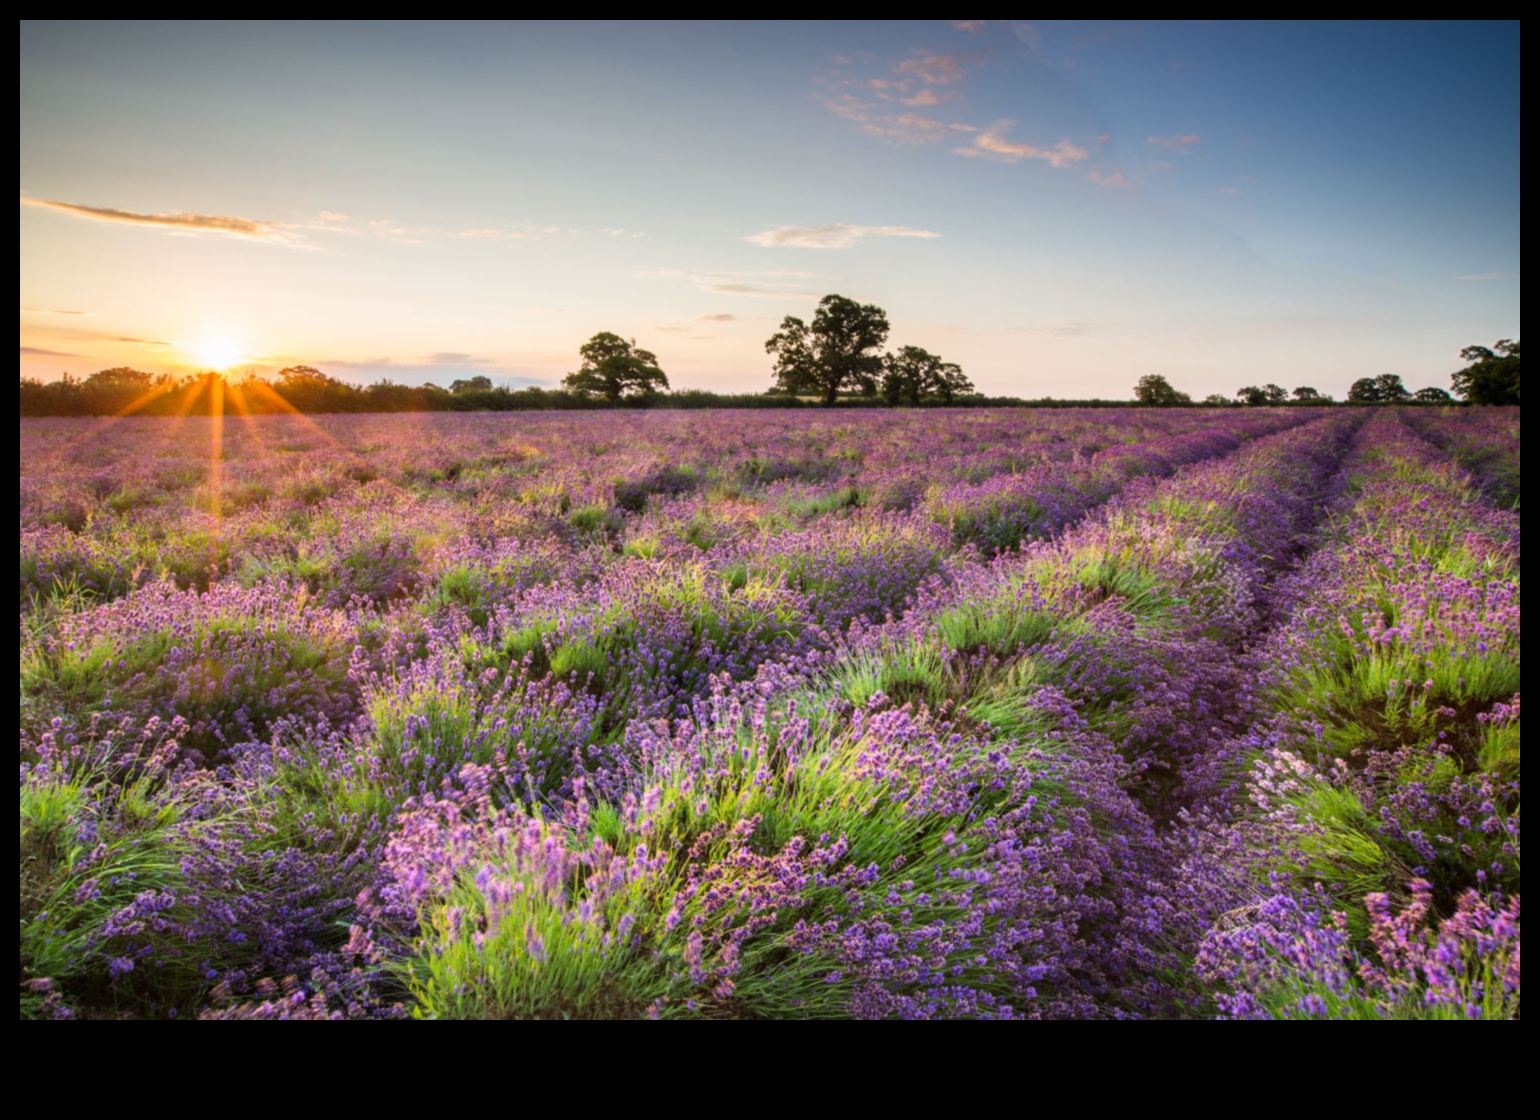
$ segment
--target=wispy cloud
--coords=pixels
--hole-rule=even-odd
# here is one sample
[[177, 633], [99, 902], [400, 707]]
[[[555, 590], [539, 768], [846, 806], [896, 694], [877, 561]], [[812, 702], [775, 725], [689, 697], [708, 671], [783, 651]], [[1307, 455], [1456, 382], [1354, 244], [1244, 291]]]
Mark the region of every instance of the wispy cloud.
[[784, 226], [760, 232], [746, 238], [749, 242], [765, 247], [787, 247], [811, 249], [842, 249], [852, 247], [864, 239], [894, 237], [932, 239], [940, 237], [940, 233], [904, 226], [860, 226], [840, 223], [820, 226]]
[[1099, 186], [1118, 189], [1128, 189], [1132, 187], [1131, 182], [1125, 177], [1121, 171], [1115, 170], [1104, 172], [1093, 169], [1087, 173], [1087, 180]]
[[918, 51], [915, 57], [904, 59], [894, 64], [893, 70], [901, 76], [915, 78], [928, 84], [941, 85], [954, 83], [962, 79], [965, 65], [974, 56], [959, 54], [940, 54]]
[[952, 25], [955, 29], [971, 33], [975, 33], [984, 29], [987, 25], [988, 20], [952, 20]]
[[1505, 280], [1520, 280], [1520, 273], [1489, 272], [1478, 274], [1466, 274], [1452, 275], [1451, 279], [1462, 281]]
[[50, 349], [30, 346], [19, 346], [19, 356], [46, 357], [78, 357], [78, 354]]
[[809, 280], [828, 279], [825, 273], [788, 270], [693, 272], [679, 270], [658, 270], [641, 275], [651, 278], [685, 280], [695, 285], [700, 291], [713, 294], [748, 297], [794, 299], [817, 298], [817, 293], [810, 290]]
[[95, 313], [81, 310], [23, 307], [19, 309], [24, 313], [90, 317]]
[[1006, 135], [1015, 122], [1001, 119], [974, 136], [970, 146], [953, 149], [959, 155], [1013, 163], [1026, 159], [1042, 160], [1057, 168], [1066, 168], [1089, 157], [1087, 150], [1064, 138], [1051, 148], [1044, 148], [1029, 143], [1012, 141]]
[[60, 327], [34, 328], [30, 333], [35, 335], [40, 334], [50, 338], [90, 343], [99, 342], [122, 343], [164, 348], [177, 345], [172, 341], [114, 334], [107, 331], [79, 327], [59, 326]]
[[[917, 51], [912, 56], [886, 63], [878, 75], [859, 76], [844, 72], [826, 76], [817, 83], [825, 88], [824, 107], [876, 137], [894, 144], [936, 143], [945, 137], [950, 123], [913, 110], [933, 108], [954, 97], [969, 65], [982, 56], [975, 53], [940, 53]], [[877, 61], [869, 56], [859, 56], [863, 63]], [[852, 65], [850, 58], [839, 60], [842, 66]]]
[[1149, 136], [1145, 139], [1147, 144], [1174, 152], [1186, 152], [1199, 143], [1202, 138], [1200, 134], [1192, 133], [1190, 134], [1178, 134], [1166, 136]]
[[427, 356], [427, 362], [431, 365], [449, 365], [453, 366], [474, 365], [490, 363], [493, 359], [485, 357], [480, 357], [464, 352], [446, 351], [448, 352], [435, 352]]
[[1059, 337], [1071, 337], [1092, 334], [1107, 325], [1098, 321], [1062, 319], [1052, 319], [1025, 327], [1013, 328], [1025, 333], [1038, 334]]
[[717, 313], [699, 316], [699, 321], [710, 322], [731, 322], [739, 320], [740, 316], [729, 313]]
[[[919, 113], [890, 111], [881, 104], [850, 93], [832, 94], [825, 99], [825, 107], [845, 119], [857, 125], [868, 134], [892, 143], [901, 144], [920, 144], [936, 142], [946, 135], [947, 127], [945, 122]], [[883, 97], [883, 101], [909, 104], [902, 98]], [[934, 104], [931, 100], [921, 104]]]
[[22, 197], [19, 201], [23, 205], [49, 209], [73, 216], [97, 221], [153, 227], [180, 233], [211, 233], [251, 240], [284, 241], [293, 237], [278, 223], [233, 216], [183, 213], [145, 213], [52, 200]]

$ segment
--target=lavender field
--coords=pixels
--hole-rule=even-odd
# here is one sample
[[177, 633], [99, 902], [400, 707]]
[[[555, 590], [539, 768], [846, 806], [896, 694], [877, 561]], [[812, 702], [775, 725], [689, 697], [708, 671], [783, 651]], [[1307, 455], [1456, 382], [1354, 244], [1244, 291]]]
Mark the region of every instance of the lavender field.
[[20, 431], [20, 999], [23, 1018], [1517, 1018], [1519, 1014], [1519, 410], [1291, 409], [527, 413], [22, 420]]

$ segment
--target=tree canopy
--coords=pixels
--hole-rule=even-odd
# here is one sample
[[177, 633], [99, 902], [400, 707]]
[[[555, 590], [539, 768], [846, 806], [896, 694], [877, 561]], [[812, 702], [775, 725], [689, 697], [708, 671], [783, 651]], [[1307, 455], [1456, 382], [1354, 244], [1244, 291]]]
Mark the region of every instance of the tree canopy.
[[825, 404], [832, 404], [842, 389], [857, 389], [868, 395], [875, 394], [885, 359], [877, 352], [886, 341], [890, 327], [885, 311], [872, 304], [862, 305], [846, 297], [831, 293], [821, 300], [810, 327], [800, 317], [785, 316], [779, 331], [765, 342], [766, 352], [775, 356], [775, 391], [789, 395], [818, 394]]
[[1501, 339], [1492, 348], [1472, 346], [1462, 349], [1461, 356], [1469, 365], [1451, 375], [1455, 392], [1471, 403], [1482, 405], [1520, 405], [1519, 365], [1520, 344], [1518, 340]]
[[1384, 373], [1374, 377], [1368, 377], [1359, 379], [1353, 383], [1349, 390], [1347, 401], [1354, 403], [1383, 404], [1401, 403], [1411, 399], [1411, 393], [1407, 390], [1398, 374]]
[[580, 369], [564, 377], [563, 385], [567, 390], [586, 396], [600, 396], [613, 402], [625, 395], [650, 394], [669, 387], [667, 376], [658, 366], [656, 354], [636, 346], [635, 339], [627, 340], [611, 332], [599, 332], [578, 349], [584, 362]]
[[1273, 405], [1286, 403], [1289, 394], [1282, 386], [1272, 383], [1261, 386], [1246, 386], [1236, 391], [1236, 398], [1248, 406]]
[[889, 403], [918, 405], [923, 398], [935, 397], [950, 405], [956, 395], [973, 391], [974, 387], [957, 364], [943, 361], [939, 356], [917, 346], [905, 346], [883, 358], [882, 390]]
[[1134, 389], [1134, 398], [1142, 404], [1160, 407], [1184, 405], [1192, 403], [1190, 395], [1175, 389], [1163, 375], [1147, 374], [1140, 378]]

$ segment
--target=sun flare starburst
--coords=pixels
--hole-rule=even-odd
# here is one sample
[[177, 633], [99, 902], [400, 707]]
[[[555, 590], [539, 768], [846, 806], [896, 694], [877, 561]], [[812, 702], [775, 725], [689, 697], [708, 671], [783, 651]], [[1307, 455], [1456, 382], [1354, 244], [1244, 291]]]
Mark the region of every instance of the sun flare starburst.
[[243, 356], [239, 343], [228, 336], [220, 335], [210, 335], [202, 338], [190, 348], [199, 365], [206, 369], [223, 371], [239, 363]]

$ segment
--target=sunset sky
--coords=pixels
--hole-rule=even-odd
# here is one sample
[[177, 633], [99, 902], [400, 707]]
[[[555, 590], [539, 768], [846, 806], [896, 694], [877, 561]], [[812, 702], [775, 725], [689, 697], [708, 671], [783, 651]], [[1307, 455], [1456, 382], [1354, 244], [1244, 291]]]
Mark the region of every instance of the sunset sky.
[[919, 344], [961, 364], [980, 390], [993, 394], [1126, 397], [1140, 375], [1157, 372], [1197, 397], [1267, 380], [1344, 395], [1352, 379], [1393, 370], [1411, 387], [1447, 386], [1461, 346], [1519, 335], [1519, 24], [1153, 23], [942, 21], [925, 23], [699, 24], [22, 24], [20, 40], [20, 370], [44, 379], [116, 365], [177, 372], [213, 365], [269, 371], [305, 363], [351, 381], [448, 382], [475, 373], [509, 385], [556, 384], [592, 333], [613, 330], [656, 352], [674, 386], [757, 392], [771, 383], [764, 341], [786, 314], [808, 317], [825, 292], [881, 305], [894, 325], [890, 345]]

